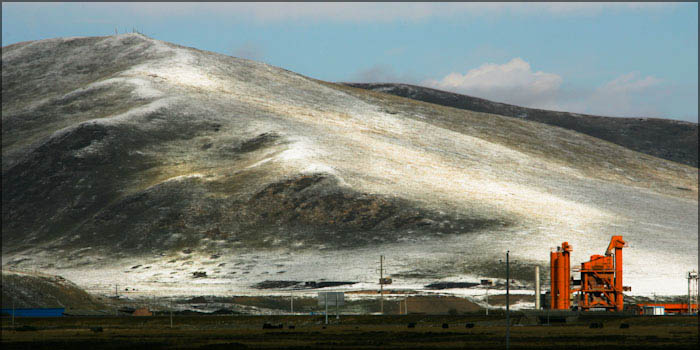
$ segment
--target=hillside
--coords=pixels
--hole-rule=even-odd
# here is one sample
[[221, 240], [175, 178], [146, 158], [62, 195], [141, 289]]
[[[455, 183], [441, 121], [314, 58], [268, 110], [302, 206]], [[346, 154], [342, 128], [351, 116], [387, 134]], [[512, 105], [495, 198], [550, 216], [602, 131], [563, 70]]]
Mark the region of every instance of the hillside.
[[105, 307], [104, 305], [73, 283], [59, 276], [54, 276], [34, 273], [2, 270], [2, 308], [54, 308], [78, 309], [83, 310], [97, 310]]
[[560, 127], [579, 132], [611, 142], [642, 153], [692, 166], [698, 167], [698, 124], [667, 119], [645, 118], [622, 118], [587, 115], [529, 108], [491, 101], [475, 97], [406, 84], [384, 83], [344, 83], [349, 86], [376, 91], [436, 104], [478, 112], [491, 113], [504, 116], [522, 118]]
[[668, 282], [656, 292], [684, 290], [683, 272], [697, 265], [697, 168], [646, 155], [584, 134], [523, 119], [452, 108], [311, 79], [277, 67], [159, 41], [136, 33], [103, 37], [60, 38], [14, 44], [2, 49], [2, 265], [17, 268], [34, 266], [60, 274], [92, 292], [116, 283], [164, 293], [228, 293], [267, 280], [332, 280], [376, 283], [374, 264], [381, 253], [391, 260], [390, 273], [405, 276], [396, 283], [420, 283], [444, 279], [471, 279], [499, 273], [495, 267], [507, 249], [524, 267], [547, 263], [549, 248], [568, 240], [574, 247], [573, 262], [602, 252], [612, 234], [622, 234], [634, 248], [625, 253], [626, 276], [637, 291], [648, 292], [662, 279]]

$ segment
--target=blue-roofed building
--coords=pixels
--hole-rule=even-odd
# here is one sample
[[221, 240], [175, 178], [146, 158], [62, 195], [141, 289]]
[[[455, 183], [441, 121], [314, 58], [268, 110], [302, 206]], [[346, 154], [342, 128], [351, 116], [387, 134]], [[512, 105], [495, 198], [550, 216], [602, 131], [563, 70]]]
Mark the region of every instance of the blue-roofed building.
[[18, 308], [14, 309], [8, 308], [10, 309], [2, 308], [0, 312], [3, 316], [12, 316], [13, 312], [15, 317], [62, 317], [65, 311], [65, 308]]

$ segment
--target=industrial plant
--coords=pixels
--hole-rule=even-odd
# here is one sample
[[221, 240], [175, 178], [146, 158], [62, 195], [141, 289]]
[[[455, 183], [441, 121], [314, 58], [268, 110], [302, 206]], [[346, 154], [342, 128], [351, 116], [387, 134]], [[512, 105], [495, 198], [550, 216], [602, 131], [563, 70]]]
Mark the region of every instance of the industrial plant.
[[[574, 248], [565, 241], [550, 254], [550, 274], [551, 286], [548, 292], [550, 301], [548, 309], [557, 310], [571, 310], [621, 312], [625, 310], [624, 297], [623, 292], [632, 290], [632, 286], [623, 286], [623, 256], [622, 249], [627, 245], [621, 236], [613, 236], [603, 255], [592, 255], [589, 261], [581, 263], [580, 267], [571, 269], [570, 253]], [[642, 303], [631, 305], [626, 309], [633, 310], [642, 315], [686, 314], [697, 315], [698, 309], [698, 279], [697, 272], [693, 271], [687, 273], [688, 285], [688, 303]], [[576, 279], [571, 275], [571, 271], [580, 273], [580, 278]]]

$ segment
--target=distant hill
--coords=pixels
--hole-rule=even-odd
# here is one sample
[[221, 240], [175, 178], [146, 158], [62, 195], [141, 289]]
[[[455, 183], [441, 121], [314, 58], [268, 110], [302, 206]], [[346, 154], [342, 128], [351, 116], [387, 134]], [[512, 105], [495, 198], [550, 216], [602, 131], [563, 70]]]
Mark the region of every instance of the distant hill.
[[2, 270], [2, 308], [54, 308], [61, 307], [69, 309], [94, 310], [104, 308], [104, 306], [92, 296], [73, 283], [59, 276], [55, 276], [35, 273]]
[[531, 120], [572, 130], [602, 139], [642, 153], [692, 166], [698, 167], [698, 124], [673, 120], [653, 118], [624, 118], [587, 115], [529, 108], [491, 101], [475, 97], [407, 84], [383, 83], [345, 83], [353, 87], [382, 92], [426, 102], [472, 111], [489, 113]]

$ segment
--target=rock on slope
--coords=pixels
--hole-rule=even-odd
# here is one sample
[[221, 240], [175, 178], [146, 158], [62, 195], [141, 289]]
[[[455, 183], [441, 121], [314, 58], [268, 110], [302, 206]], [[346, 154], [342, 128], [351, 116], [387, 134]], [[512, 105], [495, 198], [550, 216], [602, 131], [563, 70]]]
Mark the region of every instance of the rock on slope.
[[[366, 274], [367, 258], [395, 251], [395, 269], [409, 271], [404, 275], [446, 277], [484, 273], [508, 247], [525, 263], [546, 262], [549, 247], [568, 239], [582, 258], [604, 249], [611, 234], [622, 234], [636, 246], [629, 259], [640, 263], [630, 275], [645, 279], [655, 272], [672, 274], [651, 261], [675, 256], [674, 266], [682, 270], [697, 263], [697, 169], [643, 154], [586, 135], [529, 121], [438, 106], [311, 79], [276, 67], [162, 42], [137, 34], [102, 37], [61, 38], [13, 44], [2, 49], [2, 219], [3, 263], [15, 266], [38, 263], [48, 269], [88, 268], [136, 257], [157, 257], [158, 267], [142, 273], [150, 282], [192, 273], [187, 269], [208, 269], [209, 275], [224, 278], [238, 271], [210, 267], [211, 261], [190, 261], [175, 268], [182, 249], [192, 249], [202, 256], [220, 256], [228, 262], [244, 253], [275, 251], [280, 271], [281, 278], [300, 280]], [[235, 283], [244, 284], [271, 272], [269, 265]], [[260, 267], [272, 264], [264, 255], [253, 255]]]
[[474, 97], [407, 84], [385, 83], [345, 83], [350, 86], [382, 92], [445, 106], [512, 117], [525, 118], [547, 124], [562, 127], [606, 140], [639, 152], [693, 166], [698, 168], [698, 124], [665, 119], [647, 118], [627, 118], [605, 117], [528, 108], [496, 102]]

